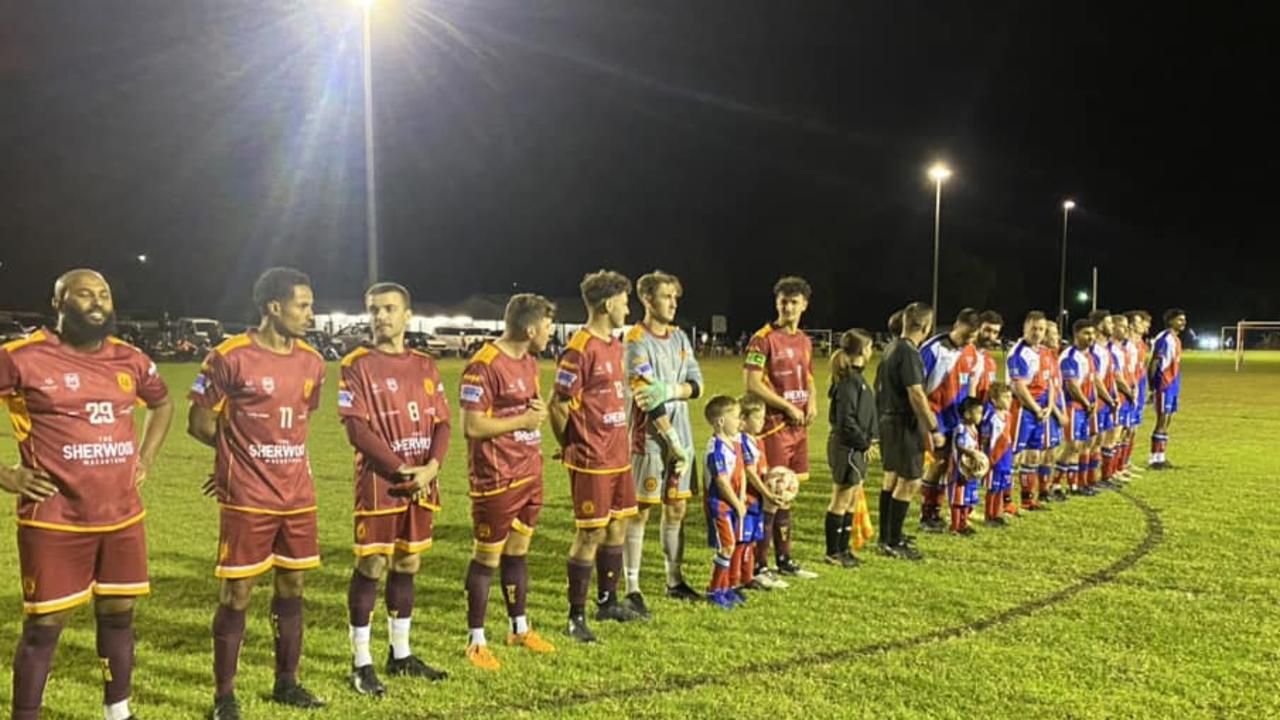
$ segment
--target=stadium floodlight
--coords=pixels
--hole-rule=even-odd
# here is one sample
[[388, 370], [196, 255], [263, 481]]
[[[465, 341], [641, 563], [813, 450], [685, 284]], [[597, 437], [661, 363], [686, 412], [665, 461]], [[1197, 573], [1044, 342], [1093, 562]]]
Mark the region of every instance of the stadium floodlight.
[[942, 186], [945, 181], [951, 177], [952, 171], [948, 166], [941, 162], [936, 162], [928, 169], [928, 177], [934, 181], [936, 187], [935, 208], [933, 273], [932, 303], [935, 317], [939, 316], [938, 297], [939, 293], [940, 245], [940, 217]]
[[148, 256], [145, 254], [139, 254], [135, 257], [139, 263], [144, 264], [148, 261]]
[[373, 113], [372, 78], [371, 13], [374, 0], [359, 0], [363, 17], [363, 69], [364, 115], [366, 214], [367, 279], [370, 286], [379, 281], [378, 235], [376, 198], [376, 164]]
[[1067, 313], [1065, 302], [1065, 290], [1067, 259], [1067, 238], [1068, 218], [1070, 211], [1076, 208], [1074, 200], [1068, 198], [1062, 202], [1063, 215], [1062, 226], [1061, 256], [1060, 271], [1060, 291], [1058, 317], [1059, 321], [1064, 321]]
[[1076, 299], [1081, 304], [1089, 302], [1089, 294], [1086, 290], [1081, 290], [1077, 292]]

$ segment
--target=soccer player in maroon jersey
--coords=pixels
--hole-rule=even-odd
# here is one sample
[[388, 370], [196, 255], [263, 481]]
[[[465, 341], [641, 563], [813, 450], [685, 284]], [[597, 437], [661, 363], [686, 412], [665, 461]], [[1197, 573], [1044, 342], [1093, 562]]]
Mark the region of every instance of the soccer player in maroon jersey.
[[622, 328], [627, 316], [631, 282], [619, 273], [602, 270], [585, 276], [579, 289], [589, 314], [586, 326], [572, 336], [560, 358], [555, 379], [555, 396], [549, 407], [553, 430], [563, 450], [563, 460], [571, 480], [576, 532], [568, 561], [569, 635], [582, 643], [597, 640], [586, 624], [585, 608], [592, 567], [596, 565], [598, 593], [596, 620], [632, 621], [641, 618], [629, 605], [619, 602], [617, 586], [622, 567], [627, 519], [637, 514], [637, 502], [630, 461], [630, 440], [627, 426], [628, 404], [623, 342], [613, 334]]
[[537, 356], [545, 350], [551, 337], [555, 305], [542, 296], [527, 293], [511, 296], [504, 313], [504, 335], [479, 349], [464, 370], [460, 390], [463, 431], [467, 439], [469, 484], [472, 512], [474, 547], [465, 582], [468, 608], [468, 661], [475, 667], [496, 672], [501, 664], [488, 649], [484, 625], [493, 571], [498, 568], [510, 622], [506, 643], [538, 653], [553, 653], [555, 648], [531, 628], [526, 613], [528, 583], [527, 556], [538, 515], [543, 503], [543, 462], [540, 429], [549, 413], [540, 393]]
[[315, 491], [305, 445], [310, 415], [318, 409], [325, 368], [321, 355], [301, 339], [313, 320], [313, 295], [307, 275], [290, 268], [270, 268], [260, 275], [253, 288], [253, 298], [262, 318], [258, 327], [223, 341], [206, 358], [190, 392], [189, 434], [216, 450], [214, 474], [205, 485], [205, 493], [217, 498], [220, 508], [220, 534], [216, 576], [220, 578], [219, 604], [213, 622], [215, 693], [214, 720], [238, 720], [240, 713], [233, 689], [245, 623], [245, 614], [258, 576], [275, 568], [271, 612], [275, 638], [276, 677], [273, 700], [292, 707], [317, 708], [325, 704], [296, 681], [303, 637], [303, 571], [320, 566]]
[[[18, 548], [25, 620], [13, 664], [12, 719], [31, 720], [39, 717], [43, 693], [59, 636], [73, 609], [94, 599], [98, 650], [104, 677], [104, 716], [109, 720], [132, 719], [129, 703], [134, 656], [133, 611], [136, 597], [149, 593], [143, 508], [138, 490], [158, 453], [174, 413], [167, 389], [154, 364], [139, 350], [113, 337], [115, 318], [110, 287], [98, 272], [83, 269], [67, 272], [55, 282], [52, 303], [58, 326], [0, 346], [0, 395], [7, 403], [21, 460], [15, 467], [0, 467], [0, 488], [17, 496]], [[142, 445], [135, 449], [134, 409], [139, 404], [147, 406]]]
[[429, 354], [405, 348], [405, 333], [412, 315], [409, 291], [400, 284], [383, 282], [371, 286], [364, 295], [373, 337], [373, 348], [358, 348], [342, 359], [337, 410], [356, 453], [354, 529], [356, 564], [349, 586], [348, 597], [353, 664], [349, 680], [357, 693], [381, 696], [386, 690], [373, 669], [370, 622], [381, 577], [387, 573], [385, 599], [388, 618], [389, 647], [386, 673], [441, 681], [447, 674], [425, 664], [411, 652], [409, 639], [414, 600], [414, 578], [420, 567], [420, 553], [431, 547], [434, 514], [440, 507], [438, 476], [450, 439], [450, 415], [437, 365]]
[[[817, 416], [818, 408], [812, 364], [812, 344], [810, 338], [798, 328], [812, 294], [811, 285], [800, 277], [788, 276], [780, 279], [774, 286], [777, 319], [757, 331], [750, 340], [744, 364], [744, 381], [747, 392], [762, 397], [768, 406], [762, 442], [770, 465], [790, 468], [802, 482], [809, 477], [808, 452], [808, 428]], [[764, 539], [756, 546], [757, 574], [773, 580], [773, 572], [766, 567], [769, 541], [774, 543], [778, 572], [794, 577], [813, 578], [817, 575], [804, 569], [791, 556], [792, 532], [791, 508], [765, 506]]]

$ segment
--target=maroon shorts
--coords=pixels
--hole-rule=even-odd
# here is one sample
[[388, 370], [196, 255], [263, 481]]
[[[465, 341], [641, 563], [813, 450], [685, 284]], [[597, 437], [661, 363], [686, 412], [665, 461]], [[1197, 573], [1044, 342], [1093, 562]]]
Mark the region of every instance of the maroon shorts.
[[501, 551], [511, 531], [527, 536], [532, 536], [543, 501], [543, 479], [539, 476], [516, 481], [503, 488], [485, 493], [473, 493], [471, 497], [472, 505], [473, 536], [476, 549], [491, 552]]
[[634, 516], [638, 512], [635, 483], [630, 468], [621, 471], [600, 474], [569, 469], [576, 528], [601, 528], [607, 526], [610, 521]]
[[799, 481], [806, 481], [809, 476], [808, 437], [808, 427], [786, 425], [762, 438], [769, 467], [785, 467], [795, 472]]
[[215, 574], [218, 578], [235, 579], [254, 577], [274, 568], [289, 570], [306, 570], [320, 566], [316, 512], [314, 508], [288, 514], [233, 510], [222, 506], [220, 517], [220, 534], [218, 558]]
[[139, 516], [138, 522], [107, 532], [74, 532], [19, 525], [17, 535], [25, 614], [33, 615], [46, 614], [69, 609], [88, 602], [93, 595], [134, 597], [150, 593], [144, 524]]
[[375, 555], [388, 555], [398, 552], [410, 554], [421, 553], [432, 546], [433, 521], [435, 508], [415, 501], [401, 508], [389, 511], [357, 512], [354, 521], [354, 552], [357, 557], [365, 557]]

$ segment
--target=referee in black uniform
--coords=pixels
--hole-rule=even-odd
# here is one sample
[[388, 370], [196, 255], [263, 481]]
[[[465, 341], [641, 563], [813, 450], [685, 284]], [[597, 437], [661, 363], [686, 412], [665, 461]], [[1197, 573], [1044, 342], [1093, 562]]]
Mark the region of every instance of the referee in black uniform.
[[923, 388], [924, 372], [919, 346], [932, 329], [934, 310], [927, 302], [913, 302], [902, 311], [902, 333], [887, 348], [877, 372], [876, 385], [884, 476], [879, 502], [880, 514], [880, 548], [882, 553], [891, 557], [918, 560], [923, 556], [905, 541], [902, 531], [912, 498], [919, 489], [924, 473], [924, 456], [927, 449], [943, 445], [945, 439], [938, 428]]

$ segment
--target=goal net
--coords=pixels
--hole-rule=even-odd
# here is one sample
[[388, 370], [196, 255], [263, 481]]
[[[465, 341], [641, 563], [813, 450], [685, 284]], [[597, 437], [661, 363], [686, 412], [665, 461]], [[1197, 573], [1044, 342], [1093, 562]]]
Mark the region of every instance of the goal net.
[[813, 329], [807, 328], [801, 330], [809, 336], [812, 342], [815, 356], [828, 356], [832, 354], [836, 348], [833, 344], [833, 330], [829, 329]]
[[1254, 321], [1242, 320], [1235, 325], [1235, 335], [1232, 341], [1235, 357], [1235, 368], [1238, 372], [1244, 364], [1246, 350], [1280, 350], [1280, 321]]

